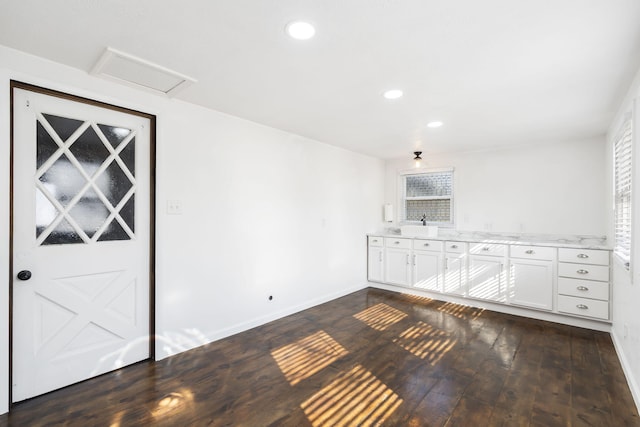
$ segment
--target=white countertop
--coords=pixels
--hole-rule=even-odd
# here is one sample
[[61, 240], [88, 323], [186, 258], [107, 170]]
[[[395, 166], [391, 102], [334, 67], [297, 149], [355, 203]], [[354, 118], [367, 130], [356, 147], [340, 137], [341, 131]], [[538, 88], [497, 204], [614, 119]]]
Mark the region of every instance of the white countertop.
[[467, 231], [459, 231], [447, 229], [439, 229], [437, 236], [433, 237], [422, 235], [400, 235], [400, 228], [388, 228], [378, 233], [368, 233], [367, 236], [375, 236], [401, 238], [413, 238], [430, 240], [455, 241], [459, 241], [477, 243], [491, 243], [506, 244], [529, 245], [570, 248], [612, 250], [604, 236], [558, 235], [532, 234], [504, 233], [479, 232]]

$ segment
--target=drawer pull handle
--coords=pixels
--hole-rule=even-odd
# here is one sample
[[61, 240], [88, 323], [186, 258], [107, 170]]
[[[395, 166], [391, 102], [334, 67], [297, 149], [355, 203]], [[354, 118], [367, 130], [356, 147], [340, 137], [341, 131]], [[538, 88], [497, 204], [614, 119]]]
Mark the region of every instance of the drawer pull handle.
[[581, 253], [577, 255], [578, 258], [585, 259], [590, 257], [586, 254]]
[[585, 310], [589, 308], [587, 305], [581, 304], [577, 304], [576, 306], [578, 309]]
[[582, 269], [578, 270], [577, 269], [576, 273], [584, 275], [584, 274], [588, 274], [589, 272], [589, 271]]
[[525, 253], [530, 255], [535, 253], [534, 250], [530, 250], [532, 249], [525, 251]]
[[396, 245], [401, 243], [399, 241], [395, 241], [394, 244], [396, 244]]
[[484, 247], [483, 246], [482, 251], [488, 251], [491, 249], [488, 247]]
[[458, 245], [451, 245], [450, 247], [453, 249], [457, 249], [458, 247]]
[[576, 289], [580, 291], [588, 291], [589, 289], [588, 287], [582, 286], [578, 286]]
[[427, 247], [431, 245], [428, 243], [424, 243], [423, 247], [424, 246]]
[[377, 240], [372, 240], [372, 243], [376, 243], [379, 241]]

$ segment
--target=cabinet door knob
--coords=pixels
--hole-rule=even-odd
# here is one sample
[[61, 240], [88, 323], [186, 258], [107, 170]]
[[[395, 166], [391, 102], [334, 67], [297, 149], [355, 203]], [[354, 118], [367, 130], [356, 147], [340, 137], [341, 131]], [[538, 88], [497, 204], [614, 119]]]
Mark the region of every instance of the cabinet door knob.
[[578, 285], [577, 290], [582, 291], [587, 291], [590, 289], [587, 287], [583, 286], [579, 286]]
[[532, 251], [530, 248], [530, 250], [526, 250], [525, 253], [528, 254], [533, 254], [535, 253], [533, 249]]
[[578, 258], [585, 259], [590, 257], [586, 254], [581, 253], [577, 255]]
[[575, 306], [579, 309], [584, 310], [588, 309], [588, 306], [583, 304], [578, 304]]

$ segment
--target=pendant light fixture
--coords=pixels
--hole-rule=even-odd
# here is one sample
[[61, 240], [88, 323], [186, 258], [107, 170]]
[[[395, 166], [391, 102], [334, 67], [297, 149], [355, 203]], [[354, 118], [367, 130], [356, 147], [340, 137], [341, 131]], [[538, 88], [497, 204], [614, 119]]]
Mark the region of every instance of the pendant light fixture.
[[415, 167], [418, 168], [420, 167], [421, 162], [422, 158], [419, 156], [423, 153], [421, 151], [418, 151], [414, 152], [414, 154], [415, 156], [413, 160], [415, 161]]

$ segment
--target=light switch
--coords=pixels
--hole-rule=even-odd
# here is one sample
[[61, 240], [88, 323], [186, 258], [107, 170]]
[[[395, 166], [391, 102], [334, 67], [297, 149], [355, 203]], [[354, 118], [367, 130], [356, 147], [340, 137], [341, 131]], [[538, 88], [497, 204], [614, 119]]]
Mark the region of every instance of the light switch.
[[167, 200], [167, 214], [172, 215], [180, 215], [183, 213], [182, 206], [182, 202], [179, 200]]

